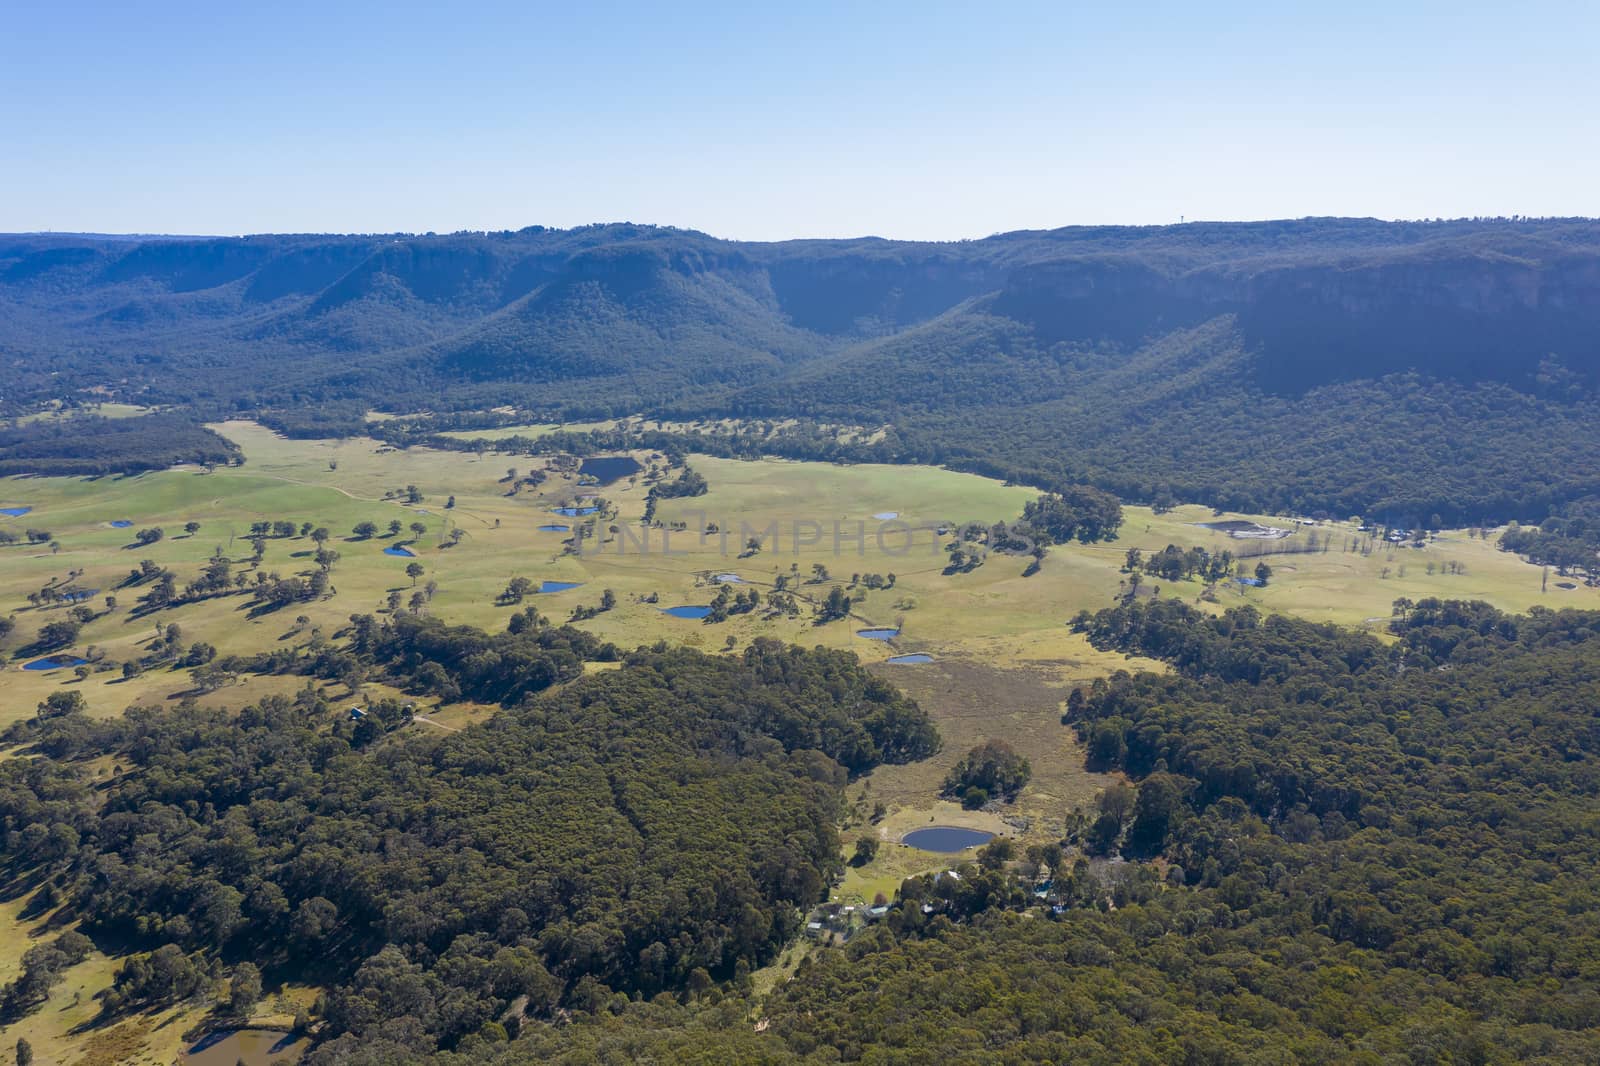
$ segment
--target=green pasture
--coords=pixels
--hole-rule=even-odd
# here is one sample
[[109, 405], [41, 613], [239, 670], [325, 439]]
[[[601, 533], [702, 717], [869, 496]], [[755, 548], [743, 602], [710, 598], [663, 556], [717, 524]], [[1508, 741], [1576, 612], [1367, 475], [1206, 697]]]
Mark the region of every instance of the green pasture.
[[[899, 833], [928, 823], [969, 824], [974, 816], [936, 798], [944, 773], [973, 745], [992, 736], [1007, 740], [1032, 761], [1035, 774], [1003, 828], [1026, 841], [1049, 839], [1071, 808], [1089, 803], [1107, 779], [1085, 772], [1074, 737], [1058, 721], [1070, 687], [1136, 663], [1092, 648], [1066, 624], [1078, 611], [1106, 606], [1130, 587], [1122, 566], [1129, 547], [1151, 553], [1171, 544], [1262, 555], [1274, 573], [1265, 589], [1223, 581], [1207, 594], [1201, 583], [1141, 576], [1142, 590], [1222, 609], [1238, 604], [1378, 630], [1396, 598], [1460, 597], [1522, 612], [1533, 605], [1600, 607], [1600, 591], [1541, 585], [1542, 571], [1463, 531], [1445, 531], [1418, 549], [1370, 543], [1348, 522], [1302, 527], [1275, 516], [1241, 516], [1297, 530], [1285, 541], [1240, 541], [1200, 525], [1216, 516], [1192, 505], [1161, 514], [1131, 506], [1117, 541], [1052, 547], [1037, 574], [1023, 577], [1028, 558], [995, 554], [973, 572], [946, 575], [943, 528], [1015, 519], [1037, 491], [938, 468], [690, 457], [711, 488], [704, 497], [661, 500], [656, 518], [671, 530], [641, 526], [648, 485], [642, 476], [597, 489], [553, 468], [542, 486], [511, 494], [507, 470], [544, 468], [550, 459], [385, 446], [370, 439], [290, 441], [252, 422], [216, 426], [243, 449], [245, 465], [206, 471], [189, 467], [129, 477], [0, 479], [0, 505], [34, 508], [0, 528], [48, 531], [50, 542], [0, 547], [0, 611], [14, 617], [18, 628], [0, 649], [8, 669], [0, 726], [28, 715], [53, 690], [81, 690], [94, 714], [111, 715], [131, 704], [179, 699], [193, 687], [188, 671], [157, 668], [125, 681], [115, 667], [78, 679], [72, 670], [22, 671], [24, 646], [66, 607], [31, 608], [26, 595], [52, 583], [99, 590], [88, 603], [97, 612], [70, 651], [112, 664], [137, 656], [156, 639], [156, 625], [179, 624], [186, 643], [204, 639], [225, 655], [333, 639], [353, 613], [385, 611], [387, 596], [438, 585], [425, 611], [451, 622], [497, 629], [514, 609], [495, 600], [512, 577], [579, 582], [579, 588], [525, 600], [558, 622], [613, 589], [617, 607], [577, 624], [626, 648], [663, 639], [713, 652], [738, 649], [760, 636], [852, 650], [915, 697], [937, 719], [946, 744], [939, 756], [911, 766], [881, 767], [851, 793], [861, 805], [886, 804], [881, 858], [850, 874], [842, 890], [870, 898], [908, 873], [950, 861], [898, 847]], [[229, 595], [142, 616], [135, 609], [143, 587], [118, 588], [143, 558], [174, 569], [182, 586], [218, 551], [251, 575], [250, 524], [281, 519], [296, 523], [296, 536], [270, 540], [260, 570], [286, 575], [311, 569], [314, 543], [297, 532], [303, 522], [328, 528], [339, 556], [328, 598], [266, 614], [252, 612], [244, 595]], [[718, 591], [717, 574], [734, 574], [766, 597], [780, 576], [790, 575], [803, 612], [797, 618], [758, 609], [717, 624], [669, 617], [666, 606], [707, 604]], [[550, 511], [596, 492], [616, 507], [580, 556], [568, 550], [568, 534], [538, 531], [539, 524], [581, 524]], [[894, 574], [893, 587], [859, 593], [848, 619], [816, 626], [810, 606], [856, 575]], [[248, 677], [202, 698], [231, 707], [304, 684], [304, 679]], [[493, 710], [459, 705], [427, 710], [416, 728], [458, 728]], [[400, 535], [355, 540], [354, 524], [402, 522]], [[396, 542], [408, 546], [426, 572], [413, 585], [405, 559], [382, 554]], [[936, 662], [922, 666], [888, 665], [889, 655], [930, 653]], [[133, 545], [136, 530], [159, 525], [167, 536], [147, 548]], [[867, 625], [900, 629], [891, 643], [856, 636]], [[1318, 551], [1296, 551], [1315, 535]], [[404, 503], [408, 485], [424, 498]], [[637, 452], [647, 467], [661, 456]]]

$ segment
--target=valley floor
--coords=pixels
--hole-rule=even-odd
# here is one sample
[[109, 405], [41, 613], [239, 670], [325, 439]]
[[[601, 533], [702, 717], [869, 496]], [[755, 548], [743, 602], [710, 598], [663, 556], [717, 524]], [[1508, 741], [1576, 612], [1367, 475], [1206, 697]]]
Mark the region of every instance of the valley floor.
[[[1600, 606], [1600, 589], [1568, 587], [1468, 530], [1443, 531], [1417, 548], [1372, 543], [1352, 521], [1300, 527], [1283, 541], [1245, 542], [1204, 527], [1210, 509], [1187, 505], [1163, 514], [1128, 506], [1118, 540], [1052, 548], [1036, 575], [1023, 577], [1028, 558], [996, 554], [970, 573], [946, 574], [939, 529], [1014, 520], [1036, 491], [936, 468], [688, 458], [710, 486], [705, 496], [660, 501], [656, 518], [685, 527], [664, 544], [657, 529], [637, 537], [649, 487], [644, 477], [592, 488], [561, 472], [511, 495], [508, 467], [528, 474], [546, 459], [416, 448], [400, 452], [369, 440], [289, 441], [252, 422], [215, 426], [241, 447], [248, 461], [237, 468], [177, 469], [132, 478], [0, 479], [0, 505], [32, 508], [0, 529], [48, 531], [47, 540], [0, 547], [0, 611], [17, 621], [6, 643], [0, 727], [27, 716], [52, 692], [80, 692], [95, 715], [115, 715], [130, 705], [178, 700], [195, 688], [189, 670], [158, 667], [125, 680], [120, 670], [22, 670], [40, 626], [66, 616], [67, 606], [32, 607], [26, 596], [50, 585], [96, 591], [84, 602], [95, 612], [70, 652], [116, 664], [148, 652], [160, 626], [180, 626], [185, 644], [204, 639], [224, 657], [333, 639], [354, 613], [381, 613], [393, 591], [407, 601], [430, 582], [438, 587], [423, 609], [448, 621], [498, 630], [515, 608], [496, 601], [513, 577], [575, 583], [575, 588], [526, 600], [558, 623], [612, 590], [616, 607], [574, 623], [625, 648], [666, 640], [711, 652], [740, 650], [758, 636], [852, 650], [929, 710], [945, 739], [941, 754], [918, 764], [881, 767], [852, 787], [855, 814], [844, 841], [871, 832], [883, 841], [877, 860], [848, 874], [837, 895], [870, 900], [908, 875], [949, 865], [949, 859], [898, 845], [904, 832], [931, 824], [968, 825], [1039, 841], [1059, 838], [1064, 818], [1112, 780], [1083, 770], [1083, 754], [1059, 719], [1069, 690], [1118, 669], [1158, 666], [1095, 650], [1066, 624], [1077, 612], [1105, 607], [1128, 590], [1125, 553], [1200, 545], [1212, 551], [1263, 552], [1273, 576], [1262, 589], [1224, 581], [1205, 602], [1198, 581], [1167, 582], [1141, 575], [1142, 589], [1220, 610], [1241, 604], [1347, 626], [1382, 627], [1396, 598], [1483, 599], [1505, 610]], [[328, 528], [339, 556], [327, 598], [260, 614], [239, 593], [145, 614], [136, 607], [145, 586], [124, 586], [144, 558], [192, 579], [216, 551], [243, 572], [309, 570], [314, 546], [308, 537], [271, 538], [259, 567], [251, 566], [250, 525], [278, 519]], [[47, 1005], [5, 1034], [30, 1038], [43, 1062], [168, 1062], [193, 1019], [180, 1013], [130, 1019], [104, 1033], [79, 1033], [114, 963], [97, 954], [71, 971]], [[972, 813], [937, 797], [944, 775], [973, 744], [1003, 738], [1031, 761], [1035, 775], [1014, 806]], [[719, 588], [718, 574], [767, 595], [785, 577], [802, 601], [799, 618], [757, 609], [714, 625], [662, 613], [668, 606], [709, 604]], [[617, 510], [581, 555], [567, 551], [568, 533], [539, 531], [539, 525], [580, 523], [551, 513], [594, 492]], [[868, 574], [893, 575], [893, 586], [869, 590], [847, 618], [816, 626], [809, 608], [834, 586]], [[0, 905], [0, 983], [9, 979], [45, 918], [22, 919], [15, 897]], [[304, 678], [246, 676], [198, 699], [231, 707], [307, 684]], [[417, 729], [455, 728], [490, 715], [494, 708], [422, 700]], [[399, 535], [356, 538], [352, 527], [368, 520], [384, 531], [392, 519], [403, 524]], [[136, 531], [160, 526], [166, 536], [149, 546], [134, 545]], [[859, 637], [868, 626], [899, 630], [891, 642]], [[925, 652], [931, 663], [896, 666], [888, 658]], [[398, 542], [408, 545], [414, 560], [383, 553]], [[1282, 516], [1236, 516], [1286, 527]], [[663, 457], [639, 453], [646, 468]]]

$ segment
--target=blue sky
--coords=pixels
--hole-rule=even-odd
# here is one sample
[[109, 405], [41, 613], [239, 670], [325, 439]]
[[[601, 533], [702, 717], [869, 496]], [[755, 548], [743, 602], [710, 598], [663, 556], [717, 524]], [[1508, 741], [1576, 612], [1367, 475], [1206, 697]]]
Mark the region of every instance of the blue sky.
[[957, 239], [1017, 228], [1337, 214], [1408, 218], [1489, 214], [1600, 214], [1600, 4], [1336, 3], [765, 4], [81, 3], [20, 0], [0, 9], [0, 229], [210, 233], [494, 229], [621, 220], [678, 225], [745, 239], [871, 235]]

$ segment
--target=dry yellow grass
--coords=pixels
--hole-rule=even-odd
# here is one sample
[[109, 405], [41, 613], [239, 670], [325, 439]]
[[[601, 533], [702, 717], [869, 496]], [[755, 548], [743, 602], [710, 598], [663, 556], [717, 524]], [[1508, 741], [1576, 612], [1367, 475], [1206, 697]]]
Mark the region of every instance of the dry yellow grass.
[[[31, 609], [25, 594], [77, 570], [76, 587], [100, 589], [76, 651], [94, 647], [108, 662], [132, 658], [148, 646], [160, 621], [231, 655], [331, 638], [353, 613], [378, 611], [392, 589], [411, 596], [405, 561], [381, 553], [388, 540], [347, 540], [355, 522], [422, 521], [428, 531], [413, 545], [438, 593], [425, 609], [448, 621], [498, 629], [511, 611], [494, 600], [511, 577], [580, 582], [579, 588], [527, 600], [558, 622], [612, 588], [619, 606], [579, 625], [626, 648], [663, 639], [716, 653], [762, 636], [852, 650], [915, 697], [938, 721], [944, 751], [917, 765], [880, 768], [850, 790], [859, 811], [885, 804], [884, 820], [847, 827], [846, 847], [865, 831], [884, 839], [878, 860], [849, 874], [838, 892], [866, 899], [952, 860], [897, 845], [903, 832], [930, 824], [968, 825], [1016, 834], [1024, 843], [1054, 838], [1070, 810], [1089, 801], [1109, 779], [1084, 771], [1081, 751], [1058, 717], [1069, 688], [1119, 668], [1160, 667], [1094, 651], [1065, 624], [1077, 611], [1107, 606], [1120, 593], [1125, 551], [1177, 545], [1248, 551], [1252, 546], [1198, 525], [1214, 516], [1197, 506], [1161, 514], [1131, 506], [1115, 543], [1055, 547], [1034, 576], [1023, 577], [1025, 558], [996, 556], [972, 573], [947, 575], [934, 530], [947, 523], [1013, 520], [1035, 491], [936, 468], [690, 458], [711, 486], [705, 497], [662, 501], [657, 517], [689, 526], [665, 547], [658, 529], [638, 548], [647, 487], [640, 478], [592, 491], [558, 473], [538, 490], [507, 497], [506, 470], [545, 464], [541, 459], [381, 446], [370, 440], [290, 441], [250, 422], [216, 427], [243, 448], [246, 466], [209, 472], [181, 469], [129, 478], [0, 480], [0, 506], [32, 505], [34, 512], [4, 527], [48, 529], [61, 547], [0, 547], [0, 609], [17, 617], [0, 711], [0, 726], [26, 715], [53, 690], [81, 690], [94, 714], [113, 715], [132, 703], [173, 701], [192, 686], [187, 671], [159, 669], [124, 682], [118, 672], [22, 671], [15, 651], [63, 608]], [[1600, 606], [1600, 589], [1540, 590], [1540, 570], [1462, 531], [1448, 531], [1419, 549], [1379, 547], [1368, 555], [1353, 550], [1355, 528], [1343, 523], [1317, 528], [1327, 551], [1266, 556], [1275, 574], [1265, 590], [1225, 583], [1212, 610], [1239, 603], [1352, 626], [1382, 622], [1397, 596], [1482, 598], [1510, 611], [1540, 605]], [[238, 595], [134, 617], [137, 589], [116, 588], [139, 559], [150, 558], [189, 580], [218, 548], [247, 571], [249, 524], [278, 518], [327, 526], [341, 555], [328, 599], [255, 617]], [[100, 955], [75, 968], [49, 1005], [14, 1029], [43, 1052], [38, 1061], [171, 1061], [185, 1018], [133, 1019], [92, 1038], [70, 1033], [94, 1011], [85, 1001], [108, 983], [112, 961]], [[802, 597], [817, 599], [855, 574], [895, 574], [894, 587], [865, 593], [851, 618], [827, 624], [754, 612], [714, 625], [668, 617], [661, 607], [710, 602], [718, 573], [734, 573], [765, 595], [780, 575], [796, 575]], [[966, 811], [937, 797], [948, 767], [975, 743], [1003, 738], [1031, 760], [1035, 776], [1007, 816]], [[604, 529], [598, 553], [566, 555], [563, 535], [536, 528], [557, 521], [549, 509], [596, 490], [618, 507], [617, 536]], [[305, 684], [300, 678], [251, 677], [202, 699], [230, 707]], [[15, 902], [0, 910], [0, 981], [13, 971], [34, 927], [17, 919]], [[437, 709], [424, 699], [415, 730], [453, 730], [488, 717], [495, 708], [460, 704]], [[261, 568], [286, 574], [308, 566], [309, 539], [271, 540]], [[169, 536], [149, 548], [128, 548], [133, 530], [159, 524]], [[1201, 585], [1144, 579], [1167, 595], [1197, 600]], [[902, 629], [893, 643], [861, 639], [855, 632], [868, 624]], [[927, 666], [889, 666], [889, 655], [914, 651], [934, 656]], [[415, 506], [385, 496], [410, 484], [426, 497]], [[741, 557], [748, 536], [761, 538], [761, 550]], [[465, 534], [459, 546], [443, 546], [453, 528]], [[179, 532], [190, 519], [202, 525], [193, 538]], [[397, 693], [372, 684], [363, 699]], [[708, 521], [729, 536], [699, 536]], [[349, 695], [337, 684], [323, 690], [334, 699]], [[778, 981], [786, 965], [760, 978]]]
[[[68, 969], [45, 1003], [3, 1029], [4, 1052], [9, 1056], [16, 1039], [27, 1039], [33, 1048], [37, 1066], [166, 1066], [176, 1060], [182, 1046], [181, 1034], [201, 1020], [210, 1005], [196, 1002], [157, 1012], [135, 1014], [103, 1027], [94, 1025], [99, 1013], [98, 994], [109, 988], [120, 960], [95, 951], [82, 962]], [[31, 895], [0, 902], [0, 985], [19, 975], [21, 956], [31, 945], [59, 934], [61, 929], [52, 925], [53, 911], [24, 920], [20, 917]]]

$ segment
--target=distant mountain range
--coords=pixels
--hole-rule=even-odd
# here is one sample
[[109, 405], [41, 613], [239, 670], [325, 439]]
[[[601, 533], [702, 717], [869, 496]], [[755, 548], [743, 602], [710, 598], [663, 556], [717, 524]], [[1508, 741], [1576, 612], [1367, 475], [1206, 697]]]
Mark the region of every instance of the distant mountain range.
[[1354, 219], [1021, 231], [971, 242], [925, 243], [870, 239], [740, 243], [688, 231], [625, 224], [481, 234], [132, 239], [44, 234], [0, 237], [0, 402], [12, 408], [85, 389], [213, 411], [376, 406], [399, 410], [518, 405], [549, 414], [669, 413], [812, 417], [895, 424], [904, 459], [981, 455], [1020, 475], [1035, 467], [1099, 482], [1134, 497], [1164, 494], [1273, 506], [1444, 508], [1463, 516], [1542, 508], [1596, 489], [1594, 394], [1600, 379], [1600, 221], [1574, 220], [1395, 223]]

